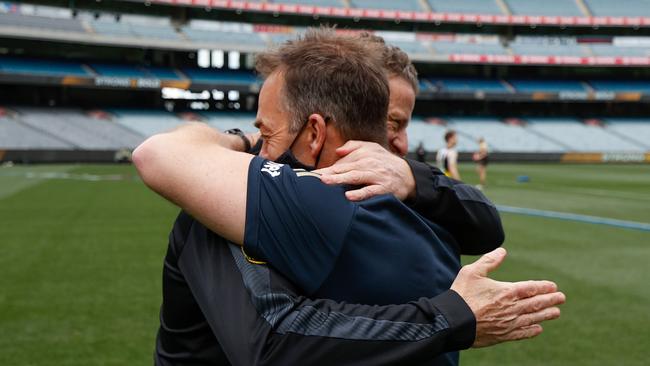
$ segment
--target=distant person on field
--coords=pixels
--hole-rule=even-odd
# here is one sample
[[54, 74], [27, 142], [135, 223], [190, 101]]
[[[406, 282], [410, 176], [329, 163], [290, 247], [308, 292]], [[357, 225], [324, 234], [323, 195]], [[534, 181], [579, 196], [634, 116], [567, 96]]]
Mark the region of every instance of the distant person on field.
[[458, 170], [457, 164], [458, 154], [456, 149], [457, 141], [457, 136], [456, 131], [450, 130], [445, 133], [444, 138], [446, 142], [446, 147], [439, 150], [436, 157], [437, 163], [439, 167], [445, 174], [447, 176], [457, 180], [461, 180]]
[[478, 141], [479, 145], [478, 151], [473, 154], [473, 159], [477, 164], [477, 174], [478, 172], [480, 182], [477, 188], [481, 189], [486, 186], [486, 180], [488, 160], [488, 145], [484, 138], [481, 137]]
[[417, 160], [423, 163], [426, 162], [426, 151], [422, 142], [421, 141], [418, 145], [418, 146], [416, 149]]

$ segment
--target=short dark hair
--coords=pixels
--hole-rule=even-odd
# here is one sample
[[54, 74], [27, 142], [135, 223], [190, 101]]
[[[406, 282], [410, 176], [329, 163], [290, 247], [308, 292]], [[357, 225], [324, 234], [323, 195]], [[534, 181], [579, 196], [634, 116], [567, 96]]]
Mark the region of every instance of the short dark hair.
[[386, 121], [389, 98], [389, 89], [386, 73], [383, 67], [383, 49], [373, 42], [366, 42], [357, 35], [337, 35], [332, 28], [310, 28], [304, 35], [285, 43], [276, 49], [259, 54], [256, 59], [256, 70], [265, 78], [277, 71], [284, 75], [283, 95], [287, 110], [291, 117], [289, 131], [295, 133], [299, 131], [312, 113], [317, 113], [332, 119], [343, 138], [377, 142], [385, 146], [387, 144]]
[[456, 135], [456, 132], [453, 130], [449, 130], [445, 133], [444, 138], [447, 143], [452, 137]]
[[389, 74], [389, 76], [395, 76], [400, 77], [407, 81], [411, 86], [417, 95], [419, 88], [418, 74], [415, 67], [411, 61], [407, 53], [398, 47], [386, 44], [384, 39], [381, 37], [368, 32], [361, 33], [361, 37], [381, 45], [384, 47], [383, 53], [384, 67]]

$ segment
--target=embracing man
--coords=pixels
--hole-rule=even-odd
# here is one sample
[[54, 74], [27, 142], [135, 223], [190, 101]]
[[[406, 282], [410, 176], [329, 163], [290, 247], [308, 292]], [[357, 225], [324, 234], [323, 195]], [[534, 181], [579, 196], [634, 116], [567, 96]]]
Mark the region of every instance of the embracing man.
[[349, 187], [324, 185], [315, 169], [330, 167], [340, 158], [336, 150], [350, 140], [363, 140], [386, 146], [386, 119], [390, 93], [382, 59], [384, 47], [357, 37], [338, 36], [328, 30], [317, 30], [258, 57], [257, 69], [265, 77], [256, 121], [263, 141], [259, 157], [228, 149], [233, 139], [202, 124], [189, 124], [147, 140], [133, 153], [134, 161], [146, 185], [184, 209], [172, 232], [163, 281], [163, 303], [156, 356], [156, 364], [457, 364], [456, 350], [535, 336], [541, 332], [540, 322], [560, 316], [556, 305], [565, 300], [550, 281], [505, 283], [489, 280], [487, 273], [498, 266], [506, 254], [501, 248], [460, 270], [460, 247], [448, 230], [422, 216], [388, 193], [353, 203], [345, 197]]

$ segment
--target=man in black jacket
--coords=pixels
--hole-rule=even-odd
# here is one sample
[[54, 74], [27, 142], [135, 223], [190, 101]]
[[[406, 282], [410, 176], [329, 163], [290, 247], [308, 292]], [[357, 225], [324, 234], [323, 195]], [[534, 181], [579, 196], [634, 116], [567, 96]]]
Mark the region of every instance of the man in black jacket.
[[[476, 345], [487, 345], [506, 340], [529, 337], [540, 333], [539, 321], [559, 316], [556, 311], [536, 311], [538, 306], [545, 310], [561, 301], [562, 295], [557, 293], [554, 284], [545, 282], [514, 284], [497, 283], [486, 278], [488, 271], [498, 266], [505, 253], [497, 251], [462, 271], [450, 290], [432, 299], [424, 299], [408, 305], [377, 307], [339, 304], [324, 300], [308, 300], [297, 295], [293, 286], [265, 266], [257, 266], [236, 247], [230, 245], [187, 215], [180, 215], [170, 238], [170, 246], [165, 265], [163, 307], [161, 311], [161, 326], [157, 346], [157, 363], [164, 364], [203, 363], [266, 364], [294, 364], [299, 362], [307, 364], [425, 362], [440, 353]], [[143, 163], [157, 156], [134, 154], [139, 170], [143, 169]], [[476, 327], [474, 315], [498, 320], [487, 326], [482, 322]], [[156, 187], [149, 172], [143, 174], [146, 183]], [[492, 302], [502, 304], [498, 309], [493, 309]], [[460, 196], [457, 189], [450, 189], [453, 195]], [[516, 320], [512, 320], [512, 314], [522, 314]], [[435, 179], [435, 170], [426, 173]]]

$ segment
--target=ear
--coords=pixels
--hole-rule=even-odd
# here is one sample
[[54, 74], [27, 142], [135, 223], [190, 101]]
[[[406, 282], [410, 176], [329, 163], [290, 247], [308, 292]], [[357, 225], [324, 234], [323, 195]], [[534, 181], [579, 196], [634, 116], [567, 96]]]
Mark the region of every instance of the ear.
[[327, 126], [325, 120], [323, 116], [319, 114], [311, 114], [308, 119], [307, 124], [305, 128], [306, 137], [308, 145], [309, 151], [310, 156], [315, 159], [320, 154], [323, 147], [325, 143], [327, 135]]

